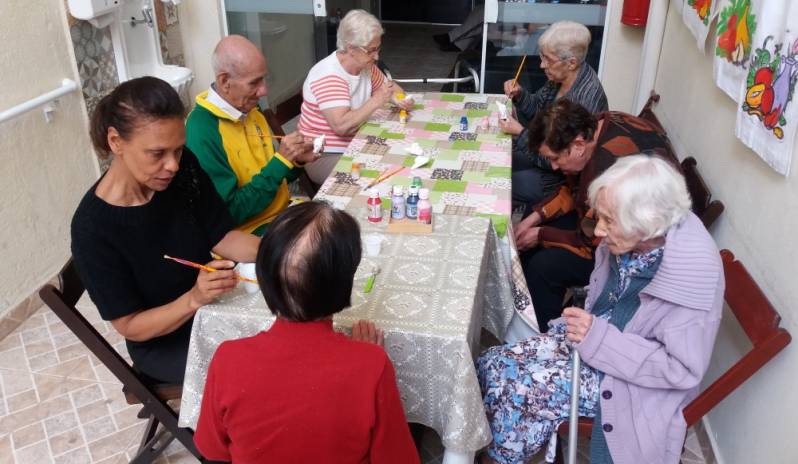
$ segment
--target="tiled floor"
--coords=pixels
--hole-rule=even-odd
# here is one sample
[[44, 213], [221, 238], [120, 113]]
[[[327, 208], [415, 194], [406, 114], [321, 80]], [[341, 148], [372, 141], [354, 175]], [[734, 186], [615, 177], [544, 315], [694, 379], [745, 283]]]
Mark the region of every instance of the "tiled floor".
[[[453, 67], [457, 56], [457, 52], [441, 52], [431, 37], [435, 34], [447, 32], [450, 28], [446, 26], [418, 25], [403, 24], [384, 24], [385, 32], [382, 43], [380, 58], [388, 67], [394, 79], [411, 78], [446, 78]], [[401, 86], [407, 91], [439, 91], [442, 84], [408, 84], [402, 83]]]
[[[0, 464], [87, 463], [119, 464], [127, 462], [135, 453], [145, 422], [136, 418], [138, 407], [127, 405], [121, 391], [121, 385], [104, 366], [88, 352], [55, 315], [45, 307], [36, 312], [16, 330], [0, 342]], [[422, 433], [420, 452], [424, 464], [440, 464], [444, 449], [436, 432], [427, 428]], [[120, 352], [124, 353], [124, 342], [109, 324], [100, 320], [95, 309], [83, 310], [87, 318]], [[713, 459], [705, 460], [706, 446], [703, 452], [696, 434], [691, 431], [688, 437], [682, 463], [687, 464], [714, 463]], [[192, 463], [197, 461], [174, 441], [159, 463]], [[580, 462], [587, 462], [588, 443], [580, 443]], [[540, 456], [533, 460], [534, 464], [542, 463], [544, 459]]]

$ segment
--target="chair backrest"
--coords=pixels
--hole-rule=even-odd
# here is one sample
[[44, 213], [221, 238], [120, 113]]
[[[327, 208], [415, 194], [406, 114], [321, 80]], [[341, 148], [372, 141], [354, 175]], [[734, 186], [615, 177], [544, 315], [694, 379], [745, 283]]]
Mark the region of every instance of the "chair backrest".
[[[686, 181], [687, 187], [692, 200], [692, 211], [699, 217], [706, 228], [709, 228], [718, 218], [725, 208], [722, 202], [712, 199], [712, 195], [708, 186], [699, 172], [697, 166], [697, 161], [692, 157], [687, 157], [680, 164], [676, 157], [676, 153], [671, 146], [668, 155], [675, 164], [679, 164]], [[665, 129], [653, 111], [653, 106], [660, 100], [660, 96], [652, 91], [652, 92], [644, 107], [637, 116], [655, 125], [661, 132], [666, 133]]]
[[144, 383], [143, 378], [133, 368], [84, 317], [76, 308], [76, 304], [85, 290], [71, 258], [59, 274], [60, 289], [48, 284], [39, 289], [39, 295], [44, 302], [64, 323], [78, 338], [112, 373], [124, 386], [125, 390], [145, 404], [152, 399], [160, 401], [152, 389]]
[[706, 228], [709, 228], [718, 218], [725, 208], [724, 204], [720, 201], [712, 199], [712, 195], [706, 183], [697, 168], [697, 161], [692, 157], [687, 157], [681, 162], [682, 171], [684, 175], [688, 190], [692, 200], [692, 211], [699, 217]]
[[703, 391], [684, 409], [683, 413], [688, 426], [692, 426], [696, 422], [749, 378], [791, 342], [791, 336], [786, 329], [779, 327], [780, 316], [740, 261], [736, 260], [732, 252], [728, 250], [722, 250], [721, 254], [725, 275], [725, 300], [752, 345], [752, 349]]

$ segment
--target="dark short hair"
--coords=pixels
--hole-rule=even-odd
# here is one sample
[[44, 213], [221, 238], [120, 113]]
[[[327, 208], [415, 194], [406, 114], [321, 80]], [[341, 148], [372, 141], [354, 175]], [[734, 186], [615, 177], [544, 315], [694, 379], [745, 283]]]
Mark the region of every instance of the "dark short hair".
[[166, 81], [150, 76], [146, 76], [127, 81], [119, 85], [110, 93], [101, 99], [93, 112], [90, 127], [90, 134], [93, 145], [100, 156], [104, 158], [110, 155], [111, 150], [107, 140], [109, 128], [114, 127], [122, 138], [127, 140], [135, 129], [148, 121], [161, 119], [185, 117], [185, 108], [178, 94]]
[[361, 259], [361, 242], [359, 225], [352, 216], [325, 203], [312, 201], [289, 207], [270, 224], [260, 244], [257, 257], [256, 270], [259, 284], [269, 309], [276, 315], [292, 321], [303, 322], [318, 320], [332, 315], [350, 306], [354, 275]]
[[540, 146], [544, 144], [556, 153], [566, 149], [581, 134], [585, 140], [591, 140], [597, 127], [597, 118], [581, 105], [564, 98], [535, 115], [529, 126], [529, 150], [534, 153], [539, 152]]

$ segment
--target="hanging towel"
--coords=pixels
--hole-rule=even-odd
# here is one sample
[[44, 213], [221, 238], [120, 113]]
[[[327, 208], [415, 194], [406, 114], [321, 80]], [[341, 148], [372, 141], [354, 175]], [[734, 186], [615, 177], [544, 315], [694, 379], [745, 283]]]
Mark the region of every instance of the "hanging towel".
[[794, 101], [796, 82], [798, 78], [798, 27], [798, 2], [791, 0], [767, 0], [762, 6], [757, 19], [758, 26], [753, 38], [751, 55], [748, 61], [746, 80], [740, 91], [736, 125], [736, 135], [741, 141], [752, 149], [776, 171], [786, 176], [789, 172], [798, 124], [798, 102]]
[[713, 46], [713, 76], [718, 87], [739, 104], [740, 90], [746, 79], [748, 62], [751, 52], [752, 38], [757, 28], [759, 13], [766, 0], [720, 0], [718, 7], [719, 12]]
[[717, 12], [717, 4], [719, 0], [687, 0], [683, 7], [682, 16], [687, 27], [696, 39], [699, 50], [704, 51], [708, 34], [710, 29], [710, 25]]

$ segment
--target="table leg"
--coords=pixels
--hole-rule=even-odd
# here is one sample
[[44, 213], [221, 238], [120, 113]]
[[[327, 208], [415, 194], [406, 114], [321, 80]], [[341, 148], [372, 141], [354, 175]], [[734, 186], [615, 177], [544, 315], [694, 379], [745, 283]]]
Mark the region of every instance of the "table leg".
[[444, 452], [442, 464], [473, 464], [475, 457], [475, 452], [463, 452], [452, 450], [447, 448]]

